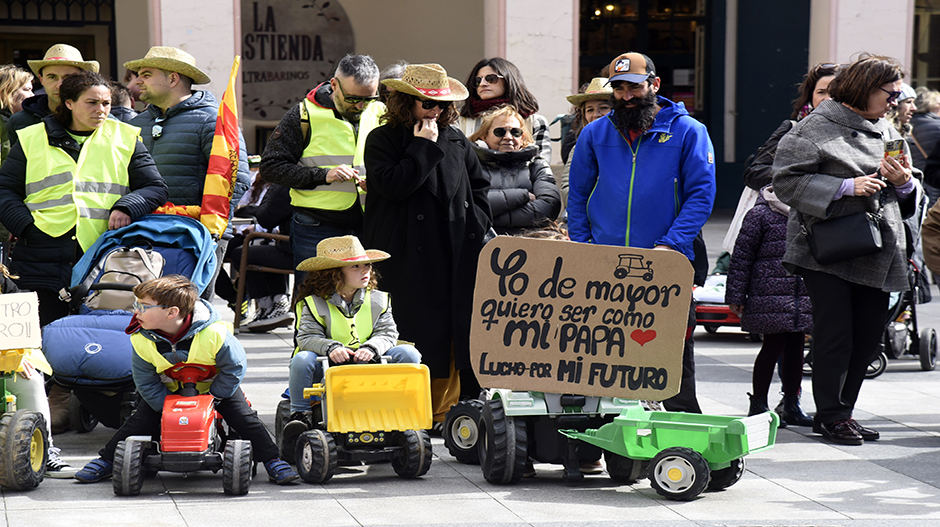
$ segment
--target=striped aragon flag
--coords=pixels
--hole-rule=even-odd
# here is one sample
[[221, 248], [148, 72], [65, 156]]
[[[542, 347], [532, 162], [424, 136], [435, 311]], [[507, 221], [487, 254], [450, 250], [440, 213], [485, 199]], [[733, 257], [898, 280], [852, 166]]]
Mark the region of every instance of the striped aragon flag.
[[241, 57], [235, 56], [228, 84], [220, 104], [207, 172], [199, 219], [202, 224], [208, 229], [215, 239], [219, 239], [228, 225], [233, 188], [236, 180], [239, 161], [239, 141], [238, 108], [236, 100], [235, 85]]

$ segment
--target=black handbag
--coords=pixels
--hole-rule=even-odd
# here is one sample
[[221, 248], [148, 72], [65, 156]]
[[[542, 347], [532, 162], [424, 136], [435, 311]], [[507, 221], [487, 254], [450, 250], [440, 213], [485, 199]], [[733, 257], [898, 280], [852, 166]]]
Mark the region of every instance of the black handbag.
[[811, 253], [818, 263], [825, 265], [832, 264], [879, 252], [882, 248], [882, 239], [880, 227], [881, 217], [880, 213], [863, 212], [814, 223], [811, 230], [805, 233]]

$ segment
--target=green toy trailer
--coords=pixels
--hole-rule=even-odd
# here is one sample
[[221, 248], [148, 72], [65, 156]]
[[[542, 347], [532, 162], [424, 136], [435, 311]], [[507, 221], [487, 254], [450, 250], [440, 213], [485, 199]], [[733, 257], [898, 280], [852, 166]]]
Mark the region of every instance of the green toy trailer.
[[39, 413], [26, 410], [17, 410], [15, 397], [6, 388], [6, 382], [15, 382], [14, 377], [27, 350], [22, 349], [0, 350], [0, 382], [5, 398], [5, 408], [0, 420], [0, 486], [15, 490], [24, 490], [37, 487], [43, 479], [48, 455], [48, 436], [44, 417]]
[[648, 476], [652, 486], [660, 495], [673, 500], [691, 500], [706, 490], [720, 490], [735, 484], [743, 474], [745, 466], [744, 455], [767, 449], [774, 446], [779, 419], [776, 413], [768, 412], [744, 418], [659, 411], [650, 412], [636, 405], [627, 409], [611, 423], [581, 432], [573, 430], [559, 430], [565, 437], [600, 447], [605, 453], [609, 475], [616, 480], [635, 480], [642, 472], [642, 466], [648, 461]]

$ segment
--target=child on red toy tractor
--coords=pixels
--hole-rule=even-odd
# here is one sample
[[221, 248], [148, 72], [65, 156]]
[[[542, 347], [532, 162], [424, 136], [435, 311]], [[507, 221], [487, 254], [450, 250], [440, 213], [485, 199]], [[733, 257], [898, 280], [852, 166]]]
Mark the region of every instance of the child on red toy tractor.
[[215, 376], [197, 384], [198, 391], [215, 396], [215, 409], [238, 436], [251, 442], [254, 460], [263, 463], [270, 480], [278, 484], [287, 484], [299, 478], [298, 473], [278, 457], [278, 450], [257, 414], [250, 406], [239, 386], [245, 374], [247, 360], [244, 349], [231, 333], [209, 302], [199, 299], [197, 288], [184, 276], [170, 275], [139, 284], [133, 289], [137, 300], [134, 305], [135, 314], [127, 328], [135, 352], [132, 359], [133, 377], [139, 396], [143, 401], [99, 453], [100, 457], [90, 462], [74, 476], [82, 483], [97, 482], [112, 476], [116, 448], [120, 442], [137, 435], [159, 436], [165, 397], [182, 389], [181, 384], [163, 373], [180, 363], [197, 364], [216, 368]]

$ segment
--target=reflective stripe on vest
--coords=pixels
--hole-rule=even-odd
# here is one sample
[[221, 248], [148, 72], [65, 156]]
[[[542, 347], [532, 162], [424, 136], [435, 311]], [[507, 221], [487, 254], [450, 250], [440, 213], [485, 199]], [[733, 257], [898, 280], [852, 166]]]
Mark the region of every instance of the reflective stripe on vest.
[[[229, 323], [222, 321], [216, 321], [194, 335], [187, 358], [183, 363], [214, 366], [216, 362], [216, 355], [221, 348], [229, 331]], [[159, 352], [155, 341], [149, 339], [139, 332], [135, 332], [131, 337], [131, 342], [136, 354], [149, 363], [155, 366], [156, 372], [161, 375], [161, 381], [172, 393], [181, 388], [180, 383], [161, 373], [174, 366]], [[196, 384], [200, 393], [207, 393], [211, 384], [211, 378]]]
[[[318, 106], [305, 98], [300, 105], [302, 117], [305, 112], [309, 121], [310, 138], [298, 164], [305, 166], [313, 166], [329, 169], [344, 164], [358, 170], [361, 177], [366, 178], [366, 172], [363, 160], [364, 144], [368, 135], [378, 124], [379, 119], [385, 112], [384, 104], [377, 102], [369, 104], [360, 116], [358, 140], [351, 123], [335, 117], [334, 110]], [[353, 206], [359, 196], [361, 190], [353, 179], [319, 186], [311, 190], [290, 189], [292, 205], [305, 208], [340, 211], [346, 210]], [[360, 199], [360, 207], [365, 202]]]
[[318, 323], [324, 326], [327, 338], [340, 342], [344, 347], [355, 350], [359, 348], [361, 344], [371, 338], [374, 326], [380, 316], [387, 310], [389, 302], [387, 294], [381, 291], [372, 291], [366, 290], [361, 308], [352, 318], [348, 318], [339, 308], [321, 297], [313, 295], [306, 297], [303, 303], [298, 303], [296, 321], [301, 319], [303, 304], [307, 307]]
[[107, 230], [111, 207], [122, 196], [129, 192], [129, 179], [127, 168], [136, 147], [140, 129], [109, 119], [83, 143], [77, 162], [63, 149], [49, 145], [44, 122], [23, 129], [18, 135], [27, 161], [24, 202], [31, 213], [36, 227], [51, 237], [59, 237], [75, 227], [77, 239], [83, 251], [88, 249], [100, 235]]

